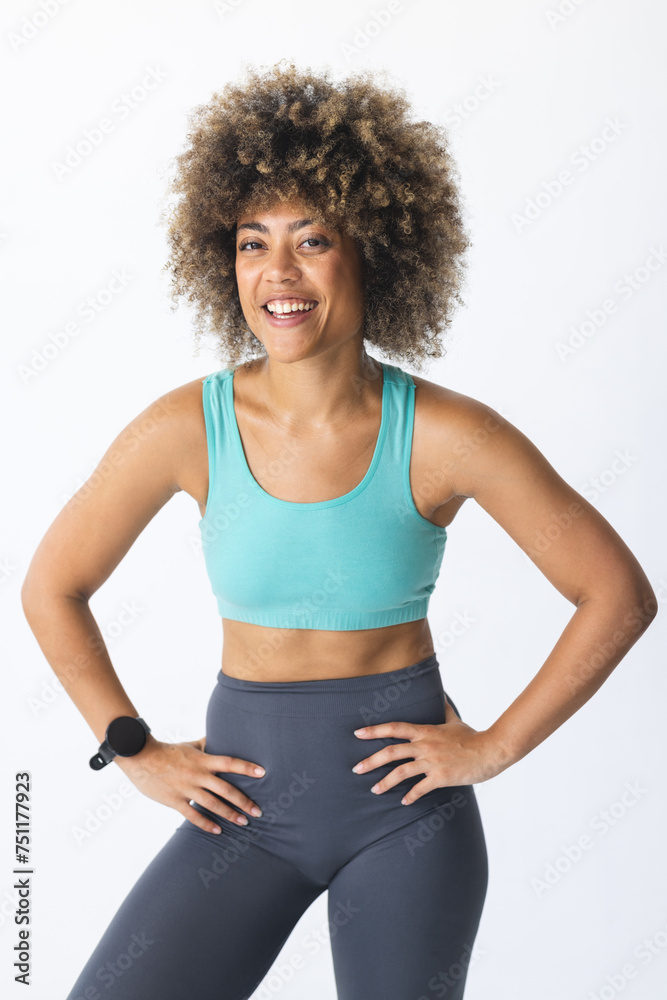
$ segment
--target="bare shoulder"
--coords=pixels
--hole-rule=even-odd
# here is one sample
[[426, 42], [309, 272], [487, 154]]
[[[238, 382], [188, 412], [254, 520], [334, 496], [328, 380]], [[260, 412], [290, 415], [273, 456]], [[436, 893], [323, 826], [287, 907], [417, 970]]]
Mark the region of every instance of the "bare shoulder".
[[416, 397], [425, 414], [436, 417], [446, 415], [451, 418], [456, 418], [457, 423], [486, 417], [496, 413], [494, 409], [482, 401], [431, 381], [412, 375], [417, 388]]
[[197, 378], [168, 390], [150, 402], [121, 432], [118, 439], [129, 438], [144, 438], [148, 431], [157, 448], [168, 448], [175, 462], [177, 471], [182, 457], [186, 457], [190, 448], [197, 445], [205, 433], [205, 425], [202, 401], [202, 385], [206, 375]]
[[413, 374], [416, 387], [415, 400], [414, 450], [421, 456], [424, 464], [430, 471], [430, 479], [441, 482], [441, 491], [437, 499], [441, 505], [455, 497], [464, 498], [475, 496], [471, 485], [471, 475], [480, 467], [469, 459], [485, 450], [486, 475], [494, 460], [493, 440], [499, 429], [512, 427], [493, 407], [478, 399]]
[[163, 400], [174, 415], [177, 422], [181, 427], [185, 435], [192, 429], [204, 426], [204, 417], [202, 400], [203, 384], [206, 374], [168, 390], [157, 402]]
[[206, 428], [203, 405], [203, 382], [207, 376], [203, 375], [193, 380], [175, 387], [156, 400], [156, 405], [162, 404], [171, 415], [171, 425], [170, 430], [174, 475], [179, 488], [194, 497], [202, 505], [207, 493], [207, 472], [208, 466]]

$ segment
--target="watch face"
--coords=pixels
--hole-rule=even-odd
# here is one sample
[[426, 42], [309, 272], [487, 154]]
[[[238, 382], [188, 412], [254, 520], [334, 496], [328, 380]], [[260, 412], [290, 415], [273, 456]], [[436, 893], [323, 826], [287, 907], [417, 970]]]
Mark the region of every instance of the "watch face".
[[119, 756], [130, 756], [139, 752], [145, 744], [146, 734], [144, 727], [135, 717], [122, 716], [113, 720], [109, 725], [107, 730], [106, 739], [112, 750]]

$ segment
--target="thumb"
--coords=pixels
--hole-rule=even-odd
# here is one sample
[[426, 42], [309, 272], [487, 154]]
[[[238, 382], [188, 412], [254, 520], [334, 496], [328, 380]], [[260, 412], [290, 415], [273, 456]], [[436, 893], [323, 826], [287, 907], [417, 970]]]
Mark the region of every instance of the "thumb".
[[205, 736], [197, 740], [191, 741], [186, 741], [188, 745], [190, 745], [199, 750], [205, 753], [205, 746], [206, 738]]
[[445, 696], [445, 723], [449, 723], [455, 721], [460, 721], [458, 716], [446, 695]]

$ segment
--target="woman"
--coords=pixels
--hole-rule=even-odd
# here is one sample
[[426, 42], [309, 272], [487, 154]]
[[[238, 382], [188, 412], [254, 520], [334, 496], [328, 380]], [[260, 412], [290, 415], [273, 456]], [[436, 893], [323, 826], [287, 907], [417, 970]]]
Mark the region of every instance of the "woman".
[[[639, 563], [607, 521], [562, 479], [526, 437], [489, 406], [368, 355], [367, 344], [416, 365], [443, 352], [432, 334], [450, 324], [468, 244], [446, 139], [431, 123], [411, 121], [407, 99], [359, 74], [341, 84], [279, 64], [265, 75], [254, 71], [198, 109], [174, 187], [183, 197], [169, 221], [175, 298], [187, 293], [199, 306], [198, 336], [210, 321], [229, 366], [176, 388], [147, 407], [113, 442], [93, 477], [58, 514], [34, 556], [22, 589], [25, 613], [45, 655], [101, 744], [90, 765], [117, 764], [145, 795], [182, 813], [183, 821], [126, 896], [67, 998], [242, 1000], [258, 987], [308, 905], [327, 889], [336, 986], [339, 1000], [461, 999], [487, 888], [487, 847], [472, 785], [495, 777], [540, 744], [592, 696], [655, 616], [655, 595]], [[151, 518], [180, 489], [198, 501], [204, 559], [224, 627], [224, 649], [201, 740], [169, 745], [150, 734], [150, 706], [134, 706], [119, 683], [88, 603]], [[495, 723], [482, 732], [468, 726], [443, 688], [426, 614], [444, 553], [448, 527], [467, 498], [475, 498], [577, 609], [540, 671]]]

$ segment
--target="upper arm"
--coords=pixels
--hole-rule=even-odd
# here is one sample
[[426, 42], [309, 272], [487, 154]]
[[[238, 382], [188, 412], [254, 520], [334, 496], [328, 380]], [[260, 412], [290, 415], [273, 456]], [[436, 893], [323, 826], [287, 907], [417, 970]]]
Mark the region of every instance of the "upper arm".
[[32, 558], [21, 591], [24, 602], [31, 595], [47, 592], [88, 599], [108, 577], [152, 518], [181, 487], [179, 480], [182, 455], [187, 448], [188, 427], [192, 425], [192, 391], [187, 389], [195, 383], [188, 383], [158, 398], [137, 415], [112, 441], [92, 474], [61, 510], [46, 532]]
[[492, 408], [470, 397], [454, 393], [442, 405], [441, 414], [448, 413], [440, 426], [448, 428], [443, 435], [444, 459], [449, 472], [449, 482], [455, 494], [473, 498], [514, 540], [562, 595], [576, 605], [606, 589], [615, 591], [619, 596], [652, 595], [651, 585], [636, 558], [608, 521], [561, 477], [534, 444], [517, 428]]

